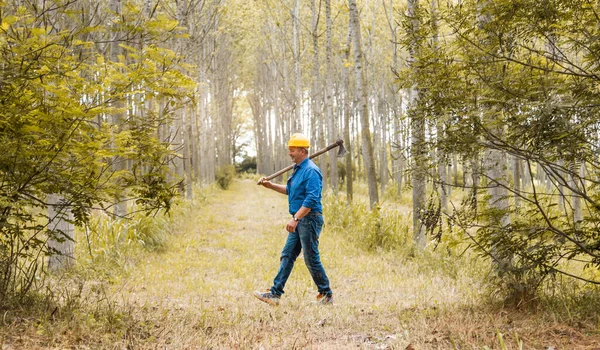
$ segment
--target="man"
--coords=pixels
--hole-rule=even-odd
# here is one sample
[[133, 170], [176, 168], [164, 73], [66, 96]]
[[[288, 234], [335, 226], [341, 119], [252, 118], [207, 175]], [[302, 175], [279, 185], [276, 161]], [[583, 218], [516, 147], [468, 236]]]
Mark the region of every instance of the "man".
[[297, 257], [303, 251], [306, 265], [318, 289], [317, 302], [324, 304], [331, 304], [333, 300], [332, 292], [329, 285], [329, 281], [321, 262], [318, 246], [318, 241], [324, 222], [322, 214], [321, 194], [322, 186], [322, 175], [320, 169], [308, 157], [308, 150], [310, 143], [307, 137], [302, 134], [297, 133], [292, 136], [288, 142], [289, 155], [293, 163], [295, 163], [293, 172], [285, 185], [276, 184], [261, 178], [259, 182], [265, 187], [288, 196], [289, 212], [292, 217], [286, 225], [288, 235], [286, 243], [282, 251], [280, 262], [280, 266], [272, 287], [266, 292], [254, 292], [255, 297], [271, 305], [278, 305], [287, 280], [290, 275]]

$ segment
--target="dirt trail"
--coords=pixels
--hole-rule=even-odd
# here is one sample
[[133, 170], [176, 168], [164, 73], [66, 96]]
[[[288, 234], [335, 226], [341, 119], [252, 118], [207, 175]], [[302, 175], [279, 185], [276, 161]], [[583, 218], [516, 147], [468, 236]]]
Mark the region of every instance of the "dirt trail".
[[277, 232], [284, 222], [286, 211], [286, 197], [258, 186], [250, 180], [242, 180], [234, 183], [228, 191], [219, 191], [216, 196], [207, 199], [207, 203], [203, 203], [202, 207], [190, 213], [185, 226], [187, 232], [177, 232], [167, 252], [150, 257], [133, 276], [131, 283], [144, 289], [137, 294], [145, 300], [155, 300], [164, 303], [173, 303], [183, 307], [195, 307], [198, 302], [218, 304], [225, 299], [235, 299], [247, 297], [248, 293], [252, 291], [252, 283], [257, 280], [248, 278], [258, 275], [255, 269], [265, 268], [265, 262], [276, 259], [274, 247], [283, 236]]
[[[140, 329], [133, 329], [128, 336], [135, 349], [345, 349], [352, 348], [375, 349], [404, 349], [411, 343], [418, 349], [479, 348], [486, 346], [497, 348], [497, 332], [504, 332], [506, 343], [517, 342], [510, 336], [517, 334], [534, 348], [546, 347], [591, 349], [598, 345], [595, 339], [589, 338], [566, 326], [548, 324], [532, 317], [489, 312], [479, 304], [482, 283], [469, 272], [476, 266], [457, 266], [423, 259], [402, 259], [393, 253], [380, 252], [368, 253], [357, 249], [346, 232], [335, 232], [327, 226], [327, 207], [324, 214], [326, 223], [320, 241], [323, 262], [329, 276], [336, 300], [335, 305], [326, 307], [315, 304], [316, 289], [301, 258], [297, 262], [279, 307], [270, 307], [251, 296], [254, 290], [269, 287], [278, 268], [280, 251], [286, 239], [284, 226], [288, 217], [286, 197], [256, 185], [253, 180], [237, 180], [228, 191], [219, 191], [199, 207], [191, 210], [181, 231], [175, 234], [167, 252], [150, 255], [127, 280], [115, 287], [115, 292], [133, 311]], [[553, 341], [548, 333], [557, 327], [575, 333], [571, 338]]]
[[[149, 331], [153, 346], [228, 348], [285, 348], [290, 347], [347, 348], [349, 344], [359, 345], [398, 342], [406, 343], [397, 320], [387, 318], [384, 314], [423, 301], [398, 289], [397, 277], [405, 267], [392, 262], [383, 255], [362, 255], [341, 237], [332, 235], [326, 225], [320, 241], [323, 263], [328, 272], [337, 302], [333, 307], [320, 307], [313, 302], [317, 292], [301, 256], [298, 260], [279, 307], [274, 309], [252, 297], [252, 291], [269, 287], [278, 268], [280, 251], [286, 239], [284, 228], [288, 216], [286, 197], [257, 185], [251, 180], [239, 180], [228, 190], [219, 193], [196, 211], [190, 212], [186, 232], [177, 233], [167, 252], [149, 256], [118, 290], [124, 301], [140, 310], [140, 315], [134, 315], [153, 327]], [[385, 278], [386, 271], [394, 274], [393, 278]], [[372, 320], [382, 317], [376, 326]]]

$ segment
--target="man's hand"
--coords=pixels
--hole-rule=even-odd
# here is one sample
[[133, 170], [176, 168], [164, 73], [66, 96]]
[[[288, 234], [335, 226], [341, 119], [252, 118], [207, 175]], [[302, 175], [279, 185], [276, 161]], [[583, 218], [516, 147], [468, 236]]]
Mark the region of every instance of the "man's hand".
[[284, 185], [273, 183], [265, 178], [266, 177], [263, 177], [259, 180], [258, 184], [264, 186], [262, 187], [268, 188], [285, 195], [286, 194], [286, 186]]
[[287, 223], [286, 228], [286, 230], [291, 233], [295, 232], [298, 225], [299, 221], [295, 221], [293, 218]]
[[262, 177], [259, 181], [258, 183], [263, 186], [267, 188], [271, 188], [272, 186], [271, 187], [271, 182], [264, 177]]

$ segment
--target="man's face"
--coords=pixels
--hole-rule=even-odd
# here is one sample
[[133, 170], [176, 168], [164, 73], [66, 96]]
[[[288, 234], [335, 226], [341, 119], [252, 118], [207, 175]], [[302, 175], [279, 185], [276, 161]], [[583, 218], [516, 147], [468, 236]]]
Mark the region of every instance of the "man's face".
[[296, 147], [289, 147], [289, 153], [288, 153], [292, 161], [297, 164], [303, 159], [304, 152], [302, 148]]

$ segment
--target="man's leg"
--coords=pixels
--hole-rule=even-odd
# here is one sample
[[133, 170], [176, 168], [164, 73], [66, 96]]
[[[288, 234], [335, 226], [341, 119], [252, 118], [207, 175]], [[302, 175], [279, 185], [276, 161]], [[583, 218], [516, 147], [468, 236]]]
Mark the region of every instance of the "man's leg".
[[280, 266], [277, 274], [274, 280], [274, 283], [270, 290], [274, 295], [281, 296], [284, 292], [284, 288], [293, 268], [295, 262], [301, 250], [302, 246], [297, 232], [292, 233], [288, 233], [288, 237], [280, 258]]
[[331, 297], [332, 293], [327, 275], [322, 264], [318, 247], [319, 245], [319, 238], [324, 221], [322, 215], [308, 215], [301, 220], [297, 228], [297, 232], [299, 232], [301, 242], [304, 255], [305, 262], [312, 277], [318, 289], [320, 295]]

